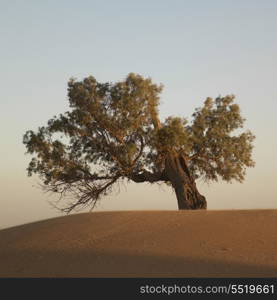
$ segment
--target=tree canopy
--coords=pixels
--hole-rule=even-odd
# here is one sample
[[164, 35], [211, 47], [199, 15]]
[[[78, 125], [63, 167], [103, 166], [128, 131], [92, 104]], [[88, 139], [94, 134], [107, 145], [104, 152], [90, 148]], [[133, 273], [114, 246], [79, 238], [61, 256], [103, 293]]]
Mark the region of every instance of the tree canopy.
[[251, 157], [254, 137], [250, 131], [241, 132], [244, 122], [238, 104], [234, 103], [235, 96], [231, 95], [214, 99], [208, 97], [201, 108], [197, 108], [192, 116], [192, 121], [179, 117], [168, 117], [164, 122], [160, 121], [158, 112], [159, 96], [162, 90], [162, 85], [154, 84], [150, 78], [144, 78], [138, 74], [130, 73], [124, 80], [114, 83], [101, 83], [91, 76], [81, 81], [71, 79], [68, 83], [68, 96], [70, 111], [64, 113], [49, 120], [47, 125], [38, 128], [37, 132], [30, 130], [25, 133], [23, 140], [29, 154], [33, 156], [28, 167], [28, 175], [38, 174], [41, 179], [46, 190], [58, 193], [63, 197], [69, 196], [72, 200], [62, 209], [67, 212], [79, 207], [89, 205], [93, 208], [102, 195], [109, 193], [116, 182], [125, 179], [136, 182], [156, 182], [160, 181], [170, 183], [175, 187], [166, 167], [166, 163], [168, 156], [181, 157], [187, 168], [190, 176], [195, 179], [201, 178], [207, 181], [216, 181], [220, 178], [226, 181], [236, 180], [242, 182], [245, 176], [246, 167], [253, 167], [254, 163]]

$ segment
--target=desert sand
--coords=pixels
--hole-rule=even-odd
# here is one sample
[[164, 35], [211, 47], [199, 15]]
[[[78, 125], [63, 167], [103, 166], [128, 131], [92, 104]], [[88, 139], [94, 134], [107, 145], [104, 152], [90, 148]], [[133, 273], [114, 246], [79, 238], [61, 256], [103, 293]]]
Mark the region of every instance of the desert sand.
[[277, 210], [246, 210], [212, 211], [133, 211], [111, 212], [96, 212], [76, 214], [22, 225], [0, 230], [0, 277], [277, 277]]

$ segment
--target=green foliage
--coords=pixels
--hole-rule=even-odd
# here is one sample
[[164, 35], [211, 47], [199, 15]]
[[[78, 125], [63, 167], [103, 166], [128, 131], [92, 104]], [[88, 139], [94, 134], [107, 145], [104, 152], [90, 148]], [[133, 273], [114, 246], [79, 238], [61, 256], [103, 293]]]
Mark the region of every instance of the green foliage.
[[156, 175], [163, 171], [165, 158], [168, 153], [182, 153], [187, 160], [190, 169], [195, 178], [202, 177], [206, 180], [217, 180], [219, 175], [223, 180], [229, 181], [233, 179], [242, 181], [245, 174], [245, 168], [255, 166], [251, 158], [253, 135], [249, 131], [234, 135], [237, 129], [242, 127], [244, 121], [240, 114], [239, 106], [234, 103], [234, 96], [219, 97], [215, 99], [207, 98], [202, 108], [197, 109], [193, 115], [193, 121], [189, 125], [186, 119], [171, 116], [161, 123], [158, 116], [159, 95], [163, 87], [152, 83], [151, 79], [136, 74], [130, 73], [124, 81], [113, 83], [98, 83], [94, 77], [85, 78], [82, 82], [71, 79], [68, 83], [68, 97], [71, 110], [49, 120], [47, 126], [40, 127], [37, 132], [27, 131], [23, 140], [29, 154], [34, 155], [27, 169], [29, 175], [38, 174], [43, 181], [45, 188], [50, 191], [59, 193], [63, 196], [69, 193], [79, 200], [71, 204], [65, 210], [69, 211], [80, 205], [90, 204], [94, 205], [101, 195], [110, 191], [113, 184], [121, 178], [125, 178], [139, 182], [144, 181], [157, 181], [162, 179]]
[[168, 117], [163, 124], [163, 125], [157, 133], [156, 136], [156, 146], [159, 150], [164, 152], [173, 151], [177, 153], [182, 151], [190, 153], [189, 133], [186, 128], [187, 120], [182, 118], [176, 117]]
[[207, 98], [202, 108], [197, 109], [193, 115], [194, 119], [191, 126], [188, 126], [187, 129], [190, 133], [191, 150], [190, 157], [190, 167], [196, 178], [201, 176], [206, 180], [218, 180], [218, 176], [227, 181], [234, 179], [241, 182], [244, 178], [246, 167], [253, 167], [254, 163], [251, 157], [253, 146], [252, 144], [254, 137], [250, 131], [248, 131], [235, 135], [231, 134], [243, 127], [244, 120], [240, 114], [240, 109], [238, 105], [233, 103], [235, 98], [232, 94], [231, 96], [219, 97], [215, 99]]

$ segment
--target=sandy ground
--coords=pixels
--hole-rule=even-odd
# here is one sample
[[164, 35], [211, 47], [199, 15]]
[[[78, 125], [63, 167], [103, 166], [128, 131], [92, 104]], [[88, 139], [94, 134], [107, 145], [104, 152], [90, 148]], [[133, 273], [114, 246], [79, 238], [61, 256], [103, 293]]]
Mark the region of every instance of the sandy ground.
[[236, 211], [143, 211], [121, 212], [97, 212], [78, 214], [37, 222], [0, 230], [0, 277], [277, 277], [277, 210], [240, 210]]

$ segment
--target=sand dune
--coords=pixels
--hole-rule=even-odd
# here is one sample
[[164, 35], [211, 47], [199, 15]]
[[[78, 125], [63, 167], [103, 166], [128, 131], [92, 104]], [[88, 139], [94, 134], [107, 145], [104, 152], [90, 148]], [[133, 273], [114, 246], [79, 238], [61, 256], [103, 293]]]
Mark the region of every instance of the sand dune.
[[143, 211], [121, 212], [96, 212], [73, 215], [51, 219], [0, 230], [0, 277], [277, 277], [277, 210], [241, 210], [237, 211]]

